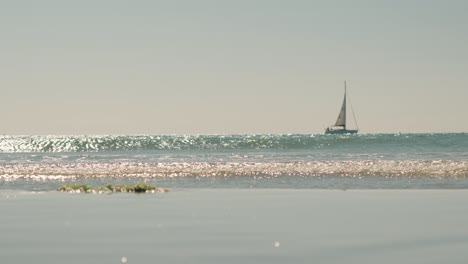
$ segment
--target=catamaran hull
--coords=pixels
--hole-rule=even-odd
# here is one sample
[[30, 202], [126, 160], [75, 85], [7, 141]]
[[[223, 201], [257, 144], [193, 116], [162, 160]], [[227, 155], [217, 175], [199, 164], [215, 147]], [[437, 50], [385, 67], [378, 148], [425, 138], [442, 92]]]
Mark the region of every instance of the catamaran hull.
[[358, 132], [358, 130], [350, 130], [342, 129], [338, 129], [336, 130], [329, 130], [325, 131], [325, 134], [357, 134]]

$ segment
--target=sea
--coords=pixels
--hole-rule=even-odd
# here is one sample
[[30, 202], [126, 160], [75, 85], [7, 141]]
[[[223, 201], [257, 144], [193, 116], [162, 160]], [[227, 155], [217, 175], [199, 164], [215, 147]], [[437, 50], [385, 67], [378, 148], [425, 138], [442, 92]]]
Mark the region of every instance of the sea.
[[65, 136], [0, 136], [0, 188], [39, 191], [54, 190], [62, 184], [81, 184], [96, 185], [120, 183], [128, 184], [147, 183], [169, 188], [276, 188], [301, 189], [468, 189], [468, 133], [449, 133], [445, 134], [373, 134], [339, 135], [296, 134], [274, 135], [87, 135]]
[[[285, 135], [152, 135], [0, 136], [0, 263], [19, 264], [78, 263], [233, 263], [251, 264], [310, 263], [340, 264], [345, 263], [425, 263], [466, 263], [468, 242], [468, 134], [380, 134], [334, 135], [297, 134]], [[96, 187], [118, 184], [132, 184], [145, 183], [169, 189], [166, 193], [117, 193], [109, 194], [60, 192], [56, 189], [65, 184], [84, 184]]]

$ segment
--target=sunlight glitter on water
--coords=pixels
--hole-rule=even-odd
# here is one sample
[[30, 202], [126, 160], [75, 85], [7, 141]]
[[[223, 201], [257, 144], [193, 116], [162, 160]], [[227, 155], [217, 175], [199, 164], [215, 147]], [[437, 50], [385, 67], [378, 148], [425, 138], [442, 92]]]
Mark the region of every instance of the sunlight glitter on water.
[[85, 178], [130, 177], [155, 178], [190, 177], [221, 177], [244, 176], [272, 177], [287, 176], [326, 176], [359, 177], [377, 176], [386, 177], [424, 177], [447, 178], [468, 178], [468, 161], [398, 161], [378, 160], [376, 161], [321, 161], [299, 162], [270, 162], [266, 163], [250, 162], [221, 162], [215, 163], [197, 162], [154, 163], [130, 162], [108, 163], [70, 163], [6, 164], [0, 165], [0, 179], [4, 181], [12, 181], [24, 179], [41, 181], [48, 180], [57, 181], [61, 180]]

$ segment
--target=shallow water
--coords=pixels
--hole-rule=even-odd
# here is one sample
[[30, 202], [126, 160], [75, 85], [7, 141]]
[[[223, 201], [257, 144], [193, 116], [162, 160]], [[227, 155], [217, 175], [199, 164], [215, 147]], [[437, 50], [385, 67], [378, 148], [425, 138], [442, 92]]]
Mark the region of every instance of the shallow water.
[[2, 263], [123, 263], [122, 258], [129, 263], [365, 263], [467, 263], [468, 230], [464, 228], [468, 218], [466, 203], [468, 192], [464, 190], [357, 190], [351, 191], [329, 190], [265, 189], [178, 189], [166, 194], [143, 195], [127, 194], [97, 195], [71, 194], [51, 192], [0, 191], [0, 204], [2, 215], [0, 222], [0, 257]]

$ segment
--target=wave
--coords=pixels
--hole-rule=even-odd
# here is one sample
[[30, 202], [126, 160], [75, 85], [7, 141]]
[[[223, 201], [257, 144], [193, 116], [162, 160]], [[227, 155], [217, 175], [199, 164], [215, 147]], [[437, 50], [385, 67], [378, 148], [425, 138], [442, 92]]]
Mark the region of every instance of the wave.
[[343, 135], [339, 136], [329, 135], [179, 135], [106, 136], [0, 136], [0, 152], [8, 153], [23, 152], [89, 152], [112, 151], [135, 151], [158, 150], [228, 150], [235, 149], [239, 150], [248, 149], [306, 149], [310, 150], [345, 149], [384, 149], [391, 148], [404, 151], [424, 148], [441, 149], [449, 147], [453, 150], [459, 149], [465, 152], [468, 148], [468, 134], [380, 134], [374, 135]]
[[387, 177], [426, 177], [449, 178], [468, 178], [468, 161], [450, 161], [446, 160], [432, 161], [378, 161], [370, 160], [368, 161], [322, 161], [300, 162], [273, 162], [267, 163], [245, 162], [218, 162], [214, 163], [202, 162], [145, 163], [137, 162], [103, 163], [66, 163], [50, 164], [46, 163], [30, 164], [5, 164], [0, 166], [0, 180], [7, 181], [12, 181], [24, 179], [29, 180], [60, 180], [84, 178], [119, 177], [136, 177], [149, 178], [172, 177], [234, 177], [238, 176], [269, 177], [294, 176], [328, 176], [351, 177], [368, 177], [372, 176]]

